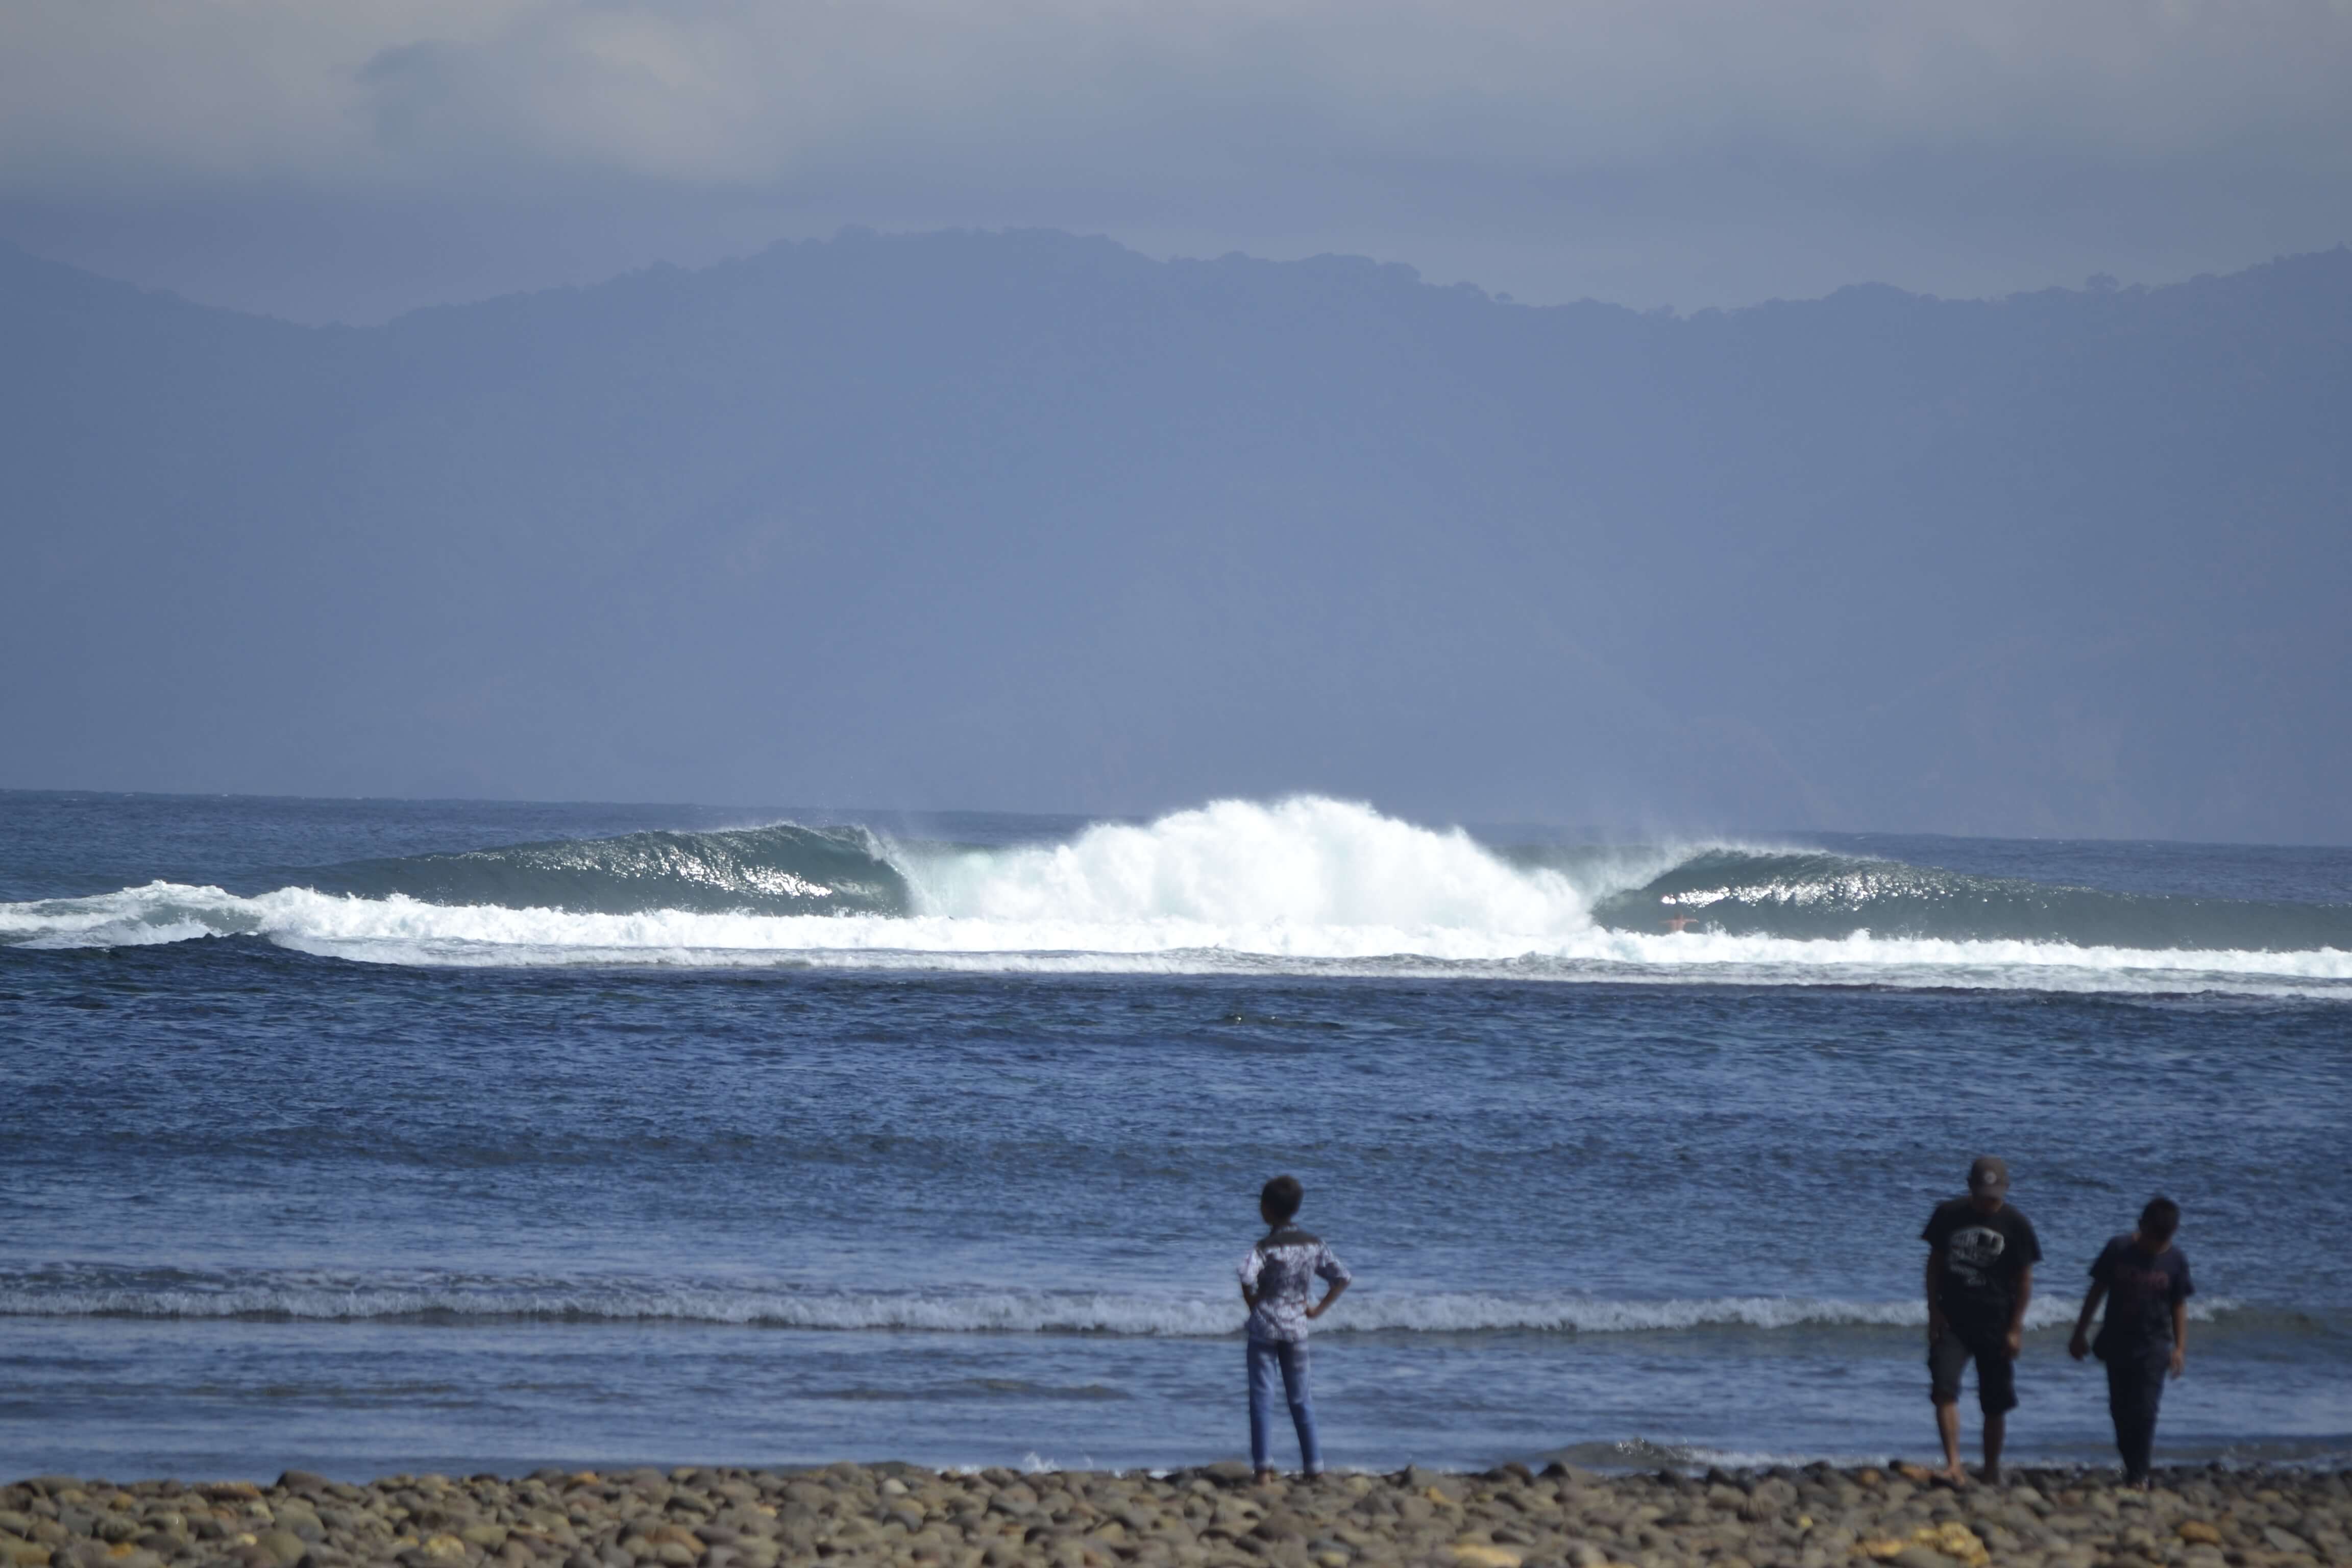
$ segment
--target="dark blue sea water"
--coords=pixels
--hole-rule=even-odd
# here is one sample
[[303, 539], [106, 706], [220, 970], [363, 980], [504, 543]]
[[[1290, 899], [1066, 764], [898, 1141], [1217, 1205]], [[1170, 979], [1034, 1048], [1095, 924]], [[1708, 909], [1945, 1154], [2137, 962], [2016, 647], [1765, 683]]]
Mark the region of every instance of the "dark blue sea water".
[[2159, 1442], [2176, 1458], [2352, 1455], [2352, 851], [1770, 835], [1738, 843], [1612, 845], [1591, 834], [1437, 832], [1337, 802], [1228, 803], [1151, 823], [666, 808], [0, 794], [0, 1470], [209, 1475], [876, 1458], [950, 1464], [1171, 1465], [1239, 1455], [1244, 1443], [1235, 1263], [1254, 1237], [1256, 1186], [1286, 1169], [1359, 1281], [1315, 1342], [1318, 1404], [1337, 1464], [1470, 1466], [1562, 1453], [1596, 1464], [1929, 1452], [1917, 1229], [1979, 1151], [2005, 1154], [2047, 1250], [2011, 1442], [2025, 1457], [2105, 1458], [2104, 1382], [2062, 1349], [2088, 1261], [2157, 1189], [2180, 1198], [2201, 1294]]

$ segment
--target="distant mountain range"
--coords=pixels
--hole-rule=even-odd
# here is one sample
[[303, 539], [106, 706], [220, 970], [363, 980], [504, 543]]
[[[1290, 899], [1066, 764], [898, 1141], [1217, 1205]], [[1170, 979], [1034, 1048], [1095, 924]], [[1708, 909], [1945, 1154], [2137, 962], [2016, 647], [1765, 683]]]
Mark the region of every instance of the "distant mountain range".
[[785, 244], [740, 262], [418, 312], [377, 329], [308, 328], [196, 306], [0, 249], [0, 785], [1146, 811], [1214, 795], [1317, 789], [1429, 816], [1607, 824], [1647, 831], [1811, 826], [2352, 842], [2352, 250], [2178, 284], [1945, 302], [1880, 287], [1686, 318], [1590, 304], [1531, 309], [1360, 259], [1154, 261], [1105, 241], [1030, 231]]

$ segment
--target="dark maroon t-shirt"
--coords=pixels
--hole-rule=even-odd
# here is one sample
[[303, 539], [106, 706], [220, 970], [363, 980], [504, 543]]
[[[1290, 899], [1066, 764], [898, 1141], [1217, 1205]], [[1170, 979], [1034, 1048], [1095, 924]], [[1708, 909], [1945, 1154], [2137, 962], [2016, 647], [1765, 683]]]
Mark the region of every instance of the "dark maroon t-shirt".
[[2172, 1343], [2171, 1308], [2195, 1292], [2187, 1258], [2177, 1247], [2168, 1246], [2153, 1258], [2138, 1247], [2129, 1233], [2112, 1238], [2089, 1269], [2092, 1279], [2108, 1289], [2100, 1351], [2106, 1358], [2159, 1349], [2168, 1352]]

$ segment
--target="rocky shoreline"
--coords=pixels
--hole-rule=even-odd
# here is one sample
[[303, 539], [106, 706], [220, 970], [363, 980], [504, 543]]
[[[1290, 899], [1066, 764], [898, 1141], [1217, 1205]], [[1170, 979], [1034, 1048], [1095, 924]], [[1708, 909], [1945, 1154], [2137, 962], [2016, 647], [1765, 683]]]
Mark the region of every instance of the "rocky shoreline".
[[1259, 1488], [1238, 1463], [1164, 1474], [938, 1472], [894, 1463], [783, 1471], [711, 1468], [471, 1477], [398, 1476], [359, 1486], [291, 1471], [271, 1485], [37, 1478], [0, 1488], [0, 1568], [768, 1568], [812, 1563], [1116, 1568], [1120, 1564], [1270, 1564], [1276, 1568], [1982, 1568], [1989, 1563], [2068, 1568], [2284, 1568], [2352, 1563], [2352, 1472], [2196, 1469], [2162, 1472], [2146, 1494], [2095, 1471], [2019, 1468], [2000, 1486], [1947, 1487], [1915, 1467], [1613, 1475], [1511, 1466], [1483, 1473], [1339, 1474]]

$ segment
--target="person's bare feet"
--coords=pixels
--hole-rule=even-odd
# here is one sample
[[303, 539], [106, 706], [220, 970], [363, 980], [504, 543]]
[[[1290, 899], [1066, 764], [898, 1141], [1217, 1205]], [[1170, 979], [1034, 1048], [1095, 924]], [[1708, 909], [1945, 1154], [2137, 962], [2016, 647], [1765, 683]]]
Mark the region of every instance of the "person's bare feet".
[[1964, 1487], [1969, 1481], [1968, 1474], [1961, 1465], [1955, 1463], [1935, 1473], [1935, 1479], [1947, 1482], [1956, 1488]]
[[2001, 1483], [2002, 1474], [2000, 1464], [1996, 1461], [1985, 1463], [1980, 1472], [1981, 1479], [1987, 1485], [1999, 1487]]
[[1278, 1479], [1277, 1472], [1269, 1468], [1257, 1471], [1255, 1483], [1263, 1488], [1275, 1486]]

